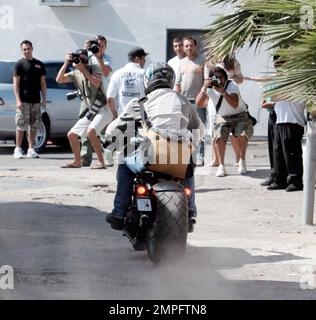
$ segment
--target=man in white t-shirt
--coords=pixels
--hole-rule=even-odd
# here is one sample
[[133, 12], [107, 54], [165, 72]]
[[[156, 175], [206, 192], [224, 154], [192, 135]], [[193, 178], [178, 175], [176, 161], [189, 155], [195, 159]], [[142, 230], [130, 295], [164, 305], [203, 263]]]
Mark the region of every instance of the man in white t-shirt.
[[236, 137], [239, 145], [240, 154], [241, 158], [239, 162], [238, 172], [242, 174], [246, 173], [246, 163], [245, 158], [248, 141], [251, 136], [252, 136], [253, 130], [246, 112], [246, 105], [240, 97], [239, 88], [233, 81], [229, 80], [226, 71], [220, 67], [215, 67], [211, 69], [210, 78], [205, 80], [204, 84], [196, 99], [197, 105], [205, 105], [206, 99], [211, 99], [216, 109], [216, 115], [213, 132], [213, 139], [220, 164], [216, 174], [217, 177], [224, 177], [226, 174], [226, 170], [224, 164], [224, 160], [226, 145], [230, 132]]
[[181, 60], [186, 57], [183, 46], [183, 39], [180, 37], [175, 37], [172, 42], [173, 46], [173, 49], [176, 55], [176, 56], [168, 60], [167, 64], [172, 67], [176, 75], [177, 71], [178, 71], [180, 59]]
[[[144, 67], [148, 53], [145, 52], [143, 48], [135, 47], [128, 53], [128, 57], [129, 61], [125, 66], [115, 71], [111, 77], [107, 90], [107, 102], [111, 109], [112, 110], [116, 110], [116, 116], [120, 116], [123, 111], [127, 105], [132, 99], [136, 98], [138, 99], [144, 96]], [[107, 165], [113, 165], [113, 158], [112, 154], [113, 150], [109, 150], [108, 147], [105, 151], [107, 161]]]
[[302, 147], [302, 138], [304, 133], [305, 121], [305, 113], [304, 115], [305, 105], [302, 103], [282, 100], [280, 101], [272, 101], [263, 103], [262, 107], [267, 108], [273, 107], [276, 114], [276, 124], [274, 128], [273, 151], [273, 167], [274, 179], [273, 183], [268, 186], [267, 190], [275, 190], [284, 189], [288, 192], [303, 190], [303, 170]]
[[141, 98], [144, 94], [144, 85], [143, 83], [145, 59], [148, 54], [142, 48], [136, 47], [131, 50], [128, 55], [129, 61], [125, 66], [118, 70], [114, 72], [110, 80], [109, 85], [107, 91], [107, 98], [108, 104], [112, 107], [116, 109], [118, 115], [120, 115], [130, 100], [134, 98]]

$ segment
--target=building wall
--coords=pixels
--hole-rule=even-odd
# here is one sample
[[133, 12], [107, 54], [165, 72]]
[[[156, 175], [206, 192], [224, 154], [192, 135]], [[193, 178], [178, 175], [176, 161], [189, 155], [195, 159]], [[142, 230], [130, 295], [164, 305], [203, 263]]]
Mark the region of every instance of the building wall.
[[[166, 61], [167, 29], [205, 29], [218, 15], [228, 11], [220, 7], [207, 8], [203, 0], [90, 0], [90, 7], [59, 7], [39, 6], [39, 0], [0, 0], [0, 59], [18, 59], [20, 55], [19, 43], [24, 39], [32, 40], [34, 47], [34, 56], [40, 59], [63, 59], [66, 51], [73, 51], [81, 47], [84, 40], [99, 34], [105, 35], [108, 39], [108, 48], [107, 53], [112, 57], [112, 65], [114, 70], [125, 64], [127, 60], [127, 53], [132, 46], [142, 46], [149, 54], [147, 61]], [[261, 88], [257, 83], [247, 82], [241, 86], [242, 95], [250, 107], [250, 111], [260, 121], [255, 129], [255, 135], [266, 135], [267, 112], [260, 110]], [[255, 56], [253, 50], [244, 51], [238, 55], [244, 74], [260, 76], [260, 72], [266, 71], [269, 64], [267, 55], [263, 52]]]

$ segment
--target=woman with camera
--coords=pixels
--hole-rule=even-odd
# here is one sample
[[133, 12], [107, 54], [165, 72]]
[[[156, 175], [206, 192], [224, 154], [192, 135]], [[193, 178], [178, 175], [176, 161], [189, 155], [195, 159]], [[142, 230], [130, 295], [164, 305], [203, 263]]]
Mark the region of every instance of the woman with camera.
[[212, 139], [215, 146], [215, 151], [218, 158], [219, 164], [216, 176], [219, 177], [224, 177], [226, 174], [226, 170], [224, 164], [224, 159], [226, 147], [226, 143], [231, 132], [235, 138], [236, 137], [240, 154], [240, 159], [238, 165], [238, 172], [242, 174], [246, 173], [246, 162], [245, 157], [248, 141], [253, 133], [253, 129], [249, 121], [246, 111], [246, 105], [240, 97], [240, 93], [238, 87], [233, 81], [229, 80], [226, 72], [223, 68], [216, 66], [211, 69], [208, 77], [196, 98], [196, 102], [199, 107], [206, 107], [207, 102], [213, 104], [213, 108], [215, 111]]

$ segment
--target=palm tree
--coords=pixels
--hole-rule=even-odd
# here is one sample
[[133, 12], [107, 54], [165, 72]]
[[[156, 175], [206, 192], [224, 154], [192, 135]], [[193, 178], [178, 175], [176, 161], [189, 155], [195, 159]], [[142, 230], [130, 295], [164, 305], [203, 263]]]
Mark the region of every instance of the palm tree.
[[210, 25], [210, 29], [206, 36], [205, 42], [209, 59], [222, 60], [226, 54], [230, 55], [246, 46], [255, 46], [255, 50], [260, 50], [262, 43], [268, 43], [271, 55], [280, 55], [280, 59], [286, 61], [274, 77], [274, 82], [278, 85], [265, 93], [269, 95], [277, 94], [284, 99], [304, 101], [309, 111], [315, 111], [316, 119], [316, 0], [310, 0], [207, 0], [206, 4], [212, 6], [218, 4], [228, 4], [233, 6], [234, 12], [221, 16]]

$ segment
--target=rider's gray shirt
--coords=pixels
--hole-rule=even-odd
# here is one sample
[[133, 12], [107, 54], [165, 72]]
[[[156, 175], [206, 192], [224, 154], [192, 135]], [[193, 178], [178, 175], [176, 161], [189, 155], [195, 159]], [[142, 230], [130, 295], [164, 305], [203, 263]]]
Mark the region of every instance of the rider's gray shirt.
[[[193, 132], [193, 143], [196, 145], [204, 135], [205, 131], [205, 127], [199, 117], [193, 105], [185, 97], [171, 89], [167, 88], [162, 89], [156, 89], [147, 96], [148, 100], [144, 104], [144, 108], [146, 112], [148, 121], [150, 122], [151, 127], [158, 129], [161, 134], [165, 133], [169, 135], [174, 135], [186, 137], [192, 137]], [[130, 115], [134, 117], [140, 116], [138, 111], [136, 115], [134, 110], [139, 109], [138, 99], [133, 99], [128, 104], [120, 116], [107, 127], [106, 133], [109, 137], [117, 134], [117, 128], [125, 122], [124, 119]]]
[[163, 88], [161, 89], [156, 89], [148, 95], [148, 100], [144, 103], [144, 107], [147, 114], [148, 119], [153, 127], [161, 129], [165, 129], [169, 131], [182, 132], [195, 129], [197, 130], [204, 131], [204, 126], [199, 117], [195, 109], [188, 99], [169, 88]]

